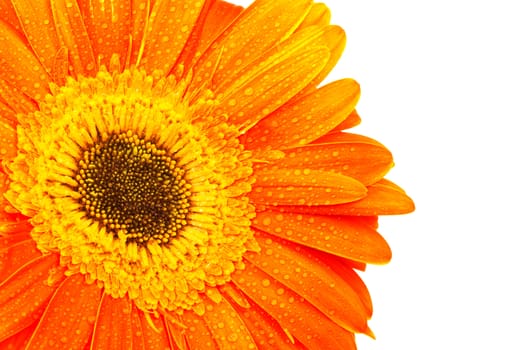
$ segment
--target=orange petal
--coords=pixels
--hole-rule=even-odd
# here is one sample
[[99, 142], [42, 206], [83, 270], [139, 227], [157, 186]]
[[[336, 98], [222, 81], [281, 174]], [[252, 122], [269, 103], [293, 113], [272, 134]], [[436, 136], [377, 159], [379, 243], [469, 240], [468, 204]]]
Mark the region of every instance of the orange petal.
[[373, 308], [372, 301], [368, 289], [365, 284], [354, 269], [359, 267], [352, 266], [353, 262], [333, 255], [321, 252], [312, 252], [315, 254], [327, 264], [330, 268], [332, 270], [340, 276], [342, 276], [357, 294], [361, 301], [361, 303], [365, 308], [368, 316], [372, 316]]
[[131, 25], [130, 29], [131, 33], [131, 46], [129, 54], [129, 65], [136, 65], [140, 60], [143, 54], [146, 37], [149, 14], [151, 10], [151, 0], [130, 0], [131, 4]]
[[195, 50], [196, 56], [200, 56], [211, 43], [215, 39], [229, 26], [242, 11], [242, 7], [220, 0], [219, 1], [215, 1], [208, 12], [205, 20], [203, 26], [200, 39], [196, 41], [199, 43]]
[[351, 202], [363, 198], [366, 194], [366, 188], [358, 181], [344, 175], [322, 171], [305, 169], [265, 169], [261, 168], [254, 171], [256, 182], [253, 186], [253, 189], [249, 196], [253, 203], [265, 205], [327, 205]]
[[172, 66], [170, 73], [174, 74], [178, 77], [182, 77], [181, 73], [189, 74], [192, 66], [198, 59], [202, 53], [197, 51], [200, 46], [204, 45], [202, 35], [207, 23], [211, 18], [210, 11], [214, 8], [216, 4], [221, 3], [214, 0], [206, 0], [201, 9], [199, 17], [195, 21], [193, 28], [187, 39], [182, 51], [178, 57], [176, 62]]
[[387, 263], [391, 258], [391, 250], [383, 237], [360, 219], [355, 217], [327, 216], [322, 216], [306, 214], [298, 214], [283, 212], [264, 211], [258, 213], [253, 222], [253, 226], [263, 231], [303, 245], [348, 259], [360, 262], [379, 264]]
[[167, 312], [163, 312], [164, 320], [165, 327], [169, 336], [169, 340], [172, 348], [182, 350], [189, 350], [186, 342], [185, 333], [187, 328], [184, 322], [181, 318], [181, 316], [174, 312], [169, 313]]
[[333, 322], [322, 312], [313, 306], [301, 296], [291, 290], [284, 285], [248, 261], [245, 269], [236, 271], [232, 276], [233, 281], [245, 294], [278, 322], [285, 332], [296, 338], [309, 349], [340, 349], [351, 350], [355, 348], [354, 334], [345, 330]]
[[0, 0], [0, 18], [5, 22], [14, 28], [17, 32], [22, 32], [19, 20], [14, 9], [13, 4], [13, 0]]
[[145, 346], [146, 349], [171, 349], [169, 337], [163, 317], [157, 317], [152, 314], [145, 315], [143, 311], [138, 311], [140, 318]]
[[144, 54], [139, 64], [144, 67], [149, 72], [156, 70], [160, 70], [164, 73], [168, 73], [176, 62], [184, 47], [189, 37], [206, 1], [204, 0], [196, 0], [189, 2], [186, 0], [172, 0], [170, 1], [155, 1], [148, 22], [147, 31], [145, 39]]
[[11, 246], [24, 241], [32, 239], [28, 232], [10, 233], [4, 235], [5, 231], [4, 230], [5, 226], [9, 225], [9, 223], [1, 222], [0, 221], [0, 226], [2, 230], [0, 234], [0, 251], [3, 251], [7, 249]]
[[26, 45], [18, 33], [4, 22], [0, 20], [0, 79], [9, 83], [18, 90], [36, 100], [43, 98], [48, 91], [48, 76], [38, 59]]
[[218, 349], [218, 346], [213, 337], [206, 323], [202, 317], [197, 315], [191, 311], [187, 311], [183, 314], [184, 324], [188, 327], [185, 332], [185, 336], [189, 349]]
[[225, 114], [229, 116], [229, 122], [238, 126], [241, 132], [248, 130], [269, 114], [284, 104], [299, 92], [303, 87], [307, 85], [316, 74], [327, 59], [329, 54], [325, 47], [305, 47], [296, 52], [284, 48], [280, 57], [270, 56], [264, 61], [253, 65], [230, 85], [223, 88], [218, 88], [218, 93], [221, 93], [220, 104], [215, 112], [217, 114]]
[[96, 320], [97, 310], [101, 297], [101, 289], [95, 284], [86, 284], [85, 277], [81, 274], [75, 274], [65, 279], [57, 289], [50, 301], [35, 330], [26, 349], [28, 350], [37, 349], [62, 349], [66, 348], [77, 349], [82, 349], [88, 345], [90, 341], [93, 329], [93, 324]]
[[128, 51], [130, 44], [131, 10], [131, 1], [117, 1], [99, 0], [95, 1], [87, 0], [78, 1], [79, 6], [87, 32], [91, 41], [95, 58], [99, 64], [109, 68], [112, 55], [117, 54], [120, 59], [120, 66], [124, 68], [128, 55]]
[[10, 350], [9, 349], [15, 350], [20, 349], [25, 349], [25, 347], [35, 329], [38, 322], [34, 322], [34, 323], [11, 337], [1, 342], [0, 343], [0, 349]]
[[285, 0], [281, 1], [267, 0], [260, 0], [254, 2], [251, 6], [241, 13], [231, 26], [218, 37], [204, 54], [194, 68], [194, 76], [200, 79], [209, 80], [213, 77], [218, 83], [229, 79], [248, 66], [270, 48], [288, 37], [299, 24], [307, 13], [311, 5], [311, 0]]
[[[4, 122], [10, 125], [10, 126], [14, 126], [16, 123], [17, 118], [16, 117], [17, 115], [10, 106], [3, 101], [0, 100], [0, 123]], [[0, 136], [0, 142], [5, 143], [5, 141], [2, 141]], [[0, 126], [0, 135], [2, 131]]]
[[[265, 272], [307, 300], [325, 314], [330, 319], [348, 331], [363, 333], [367, 330], [367, 320], [371, 316], [361, 301], [360, 297], [354, 290], [351, 284], [332, 270], [310, 249], [301, 246], [269, 235], [260, 231], [255, 231], [255, 237], [261, 249], [261, 254], [247, 253], [244, 257]], [[269, 251], [272, 257], [266, 256]]]
[[283, 106], [261, 121], [247, 132], [243, 139], [247, 149], [254, 149], [267, 147], [278, 148], [276, 149], [306, 144], [317, 139], [327, 133], [345, 120], [355, 108], [360, 94], [359, 86], [353, 79], [345, 79], [334, 82], [290, 102]]
[[98, 68], [94, 55], [92, 46], [77, 2], [68, 0], [53, 0], [51, 4], [52, 11], [60, 42], [60, 47], [66, 47], [69, 55], [69, 61], [72, 67], [72, 74], [76, 75], [80, 74], [93, 76], [97, 72]]
[[[344, 142], [332, 142], [310, 144], [302, 147], [298, 147], [284, 150], [285, 157], [272, 164], [272, 169], [294, 168], [301, 168], [339, 173], [357, 180], [363, 184], [368, 185], [379, 181], [393, 166], [392, 153], [382, 145], [373, 140], [361, 136], [348, 134]], [[327, 137], [322, 139], [327, 141]]]
[[131, 323], [131, 311], [132, 306], [130, 301], [127, 297], [121, 298], [114, 298], [107, 294], [104, 294], [100, 303], [97, 314], [92, 338], [91, 349], [99, 349], [108, 350], [113, 349], [117, 350], [122, 349], [132, 349], [133, 339]]
[[12, 0], [12, 3], [20, 20], [24, 33], [34, 52], [42, 64], [46, 69], [48, 73], [52, 71], [54, 64], [55, 57], [60, 47], [58, 36], [55, 28], [51, 8], [50, 0]]
[[[28, 112], [32, 112], [38, 109], [37, 104], [30, 98], [15, 87], [2, 79], [0, 79], [0, 98], [4, 104], [12, 109], [16, 113], [28, 114]], [[16, 117], [14, 120], [12, 121], [17, 121]]]
[[15, 157], [17, 153], [17, 140], [18, 140], [17, 136], [16, 127], [13, 127], [9, 122], [2, 118], [0, 118], [0, 159], [9, 159]]
[[134, 304], [132, 304], [131, 319], [132, 348], [130, 349], [135, 350], [146, 350], [145, 341], [146, 343], [145, 337], [142, 326], [139, 313], [141, 313]]
[[6, 280], [0, 284], [0, 341], [9, 338], [25, 328], [33, 324], [42, 314], [44, 309], [56, 288], [57, 287], [48, 285], [48, 274], [51, 269], [57, 269], [59, 265], [58, 259], [58, 255], [52, 254], [51, 255], [41, 256], [24, 265], [20, 268]]
[[310, 26], [328, 26], [330, 22], [331, 16], [330, 11], [326, 5], [322, 3], [314, 3], [311, 8], [307, 15], [300, 25], [296, 31], [298, 31]]
[[[29, 236], [25, 240], [5, 247], [0, 240], [0, 245], [0, 267], [0, 284], [7, 279], [21, 267], [27, 263], [37, 258], [43, 254], [38, 250], [34, 241]], [[2, 241], [6, 241], [3, 238]]]
[[306, 92], [316, 88], [319, 84], [325, 80], [325, 79], [335, 66], [341, 57], [345, 47], [346, 43], [346, 35], [343, 29], [337, 26], [329, 26], [330, 30], [326, 32], [326, 34], [323, 38], [323, 42], [328, 48], [330, 52], [330, 57], [319, 74], [312, 81], [304, 90]]
[[[19, 214], [7, 213], [0, 211], [0, 236], [3, 236], [3, 234], [11, 235], [20, 234], [24, 234], [29, 240], [30, 236], [27, 234], [34, 228], [29, 222], [26, 217]], [[7, 220], [4, 219], [7, 218]]]
[[216, 303], [206, 298], [206, 310], [203, 317], [219, 349], [255, 349], [256, 345], [250, 333], [236, 311], [226, 299], [222, 298], [220, 302]]
[[361, 119], [356, 110], [354, 110], [349, 116], [332, 130], [330, 131], [331, 133], [336, 132], [343, 131], [354, 127], [358, 125], [361, 121]]
[[285, 333], [279, 323], [255, 303], [251, 301], [247, 308], [243, 308], [234, 303], [232, 303], [244, 323], [250, 331], [257, 345], [257, 349], [262, 350], [272, 350], [276, 349], [283, 350], [289, 349], [291, 350], [306, 349], [303, 345], [296, 341]]
[[406, 195], [403, 191], [386, 184], [383, 180], [367, 187], [368, 191], [366, 197], [354, 202], [336, 205], [308, 207], [309, 206], [288, 206], [282, 210], [299, 213], [305, 213], [325, 215], [342, 215], [365, 216], [390, 215], [395, 215], [408, 213], [414, 211], [415, 207], [414, 203], [411, 198]]

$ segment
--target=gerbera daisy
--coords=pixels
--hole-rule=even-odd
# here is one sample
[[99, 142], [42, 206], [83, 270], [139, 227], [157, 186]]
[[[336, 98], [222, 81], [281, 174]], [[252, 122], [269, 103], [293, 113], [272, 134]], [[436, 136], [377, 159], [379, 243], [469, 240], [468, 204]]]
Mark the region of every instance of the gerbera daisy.
[[364, 270], [366, 263], [388, 263], [392, 252], [377, 231], [377, 215], [406, 213], [414, 209], [411, 199], [398, 187], [383, 178], [393, 164], [391, 154], [383, 145], [367, 137], [345, 132], [361, 120], [354, 109], [359, 96], [359, 84], [348, 78], [318, 87], [340, 57], [346, 38], [341, 28], [330, 24], [327, 6], [307, 0], [259, 0], [246, 9], [223, 1], [207, 0], [136, 1], [0, 0], [0, 8], [0, 270], [0, 348], [83, 349], [355, 349], [354, 333], [373, 334], [366, 324], [373, 311], [368, 291], [355, 270]]

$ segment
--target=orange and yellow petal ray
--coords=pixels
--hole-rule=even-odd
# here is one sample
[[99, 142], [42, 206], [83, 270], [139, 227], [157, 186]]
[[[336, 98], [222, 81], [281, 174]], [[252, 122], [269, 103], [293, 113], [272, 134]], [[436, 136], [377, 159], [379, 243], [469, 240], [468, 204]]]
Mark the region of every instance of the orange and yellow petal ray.
[[347, 176], [335, 173], [315, 170], [303, 169], [266, 169], [262, 168], [254, 171], [256, 182], [253, 186], [252, 191], [248, 195], [252, 203], [262, 205], [327, 205], [345, 203], [355, 201], [366, 196], [366, 187], [356, 180]]
[[185, 327], [182, 323], [178, 317], [173, 319], [171, 314], [169, 318], [165, 316], [165, 323], [168, 334], [170, 340], [171, 348], [179, 350], [190, 350], [186, 342], [185, 334]]
[[[45, 256], [41, 256], [31, 261], [20, 268], [6, 280], [0, 284], [0, 341], [9, 338], [25, 328], [33, 324], [36, 320], [40, 318], [47, 303], [56, 289], [57, 286], [49, 283], [49, 270], [59, 270], [59, 260], [57, 255], [53, 254]], [[17, 314], [17, 318], [12, 316]]]
[[364, 185], [369, 185], [381, 180], [393, 166], [393, 158], [391, 152], [382, 145], [371, 139], [356, 135], [348, 134], [344, 142], [330, 143], [332, 142], [310, 144], [300, 147], [291, 148], [283, 151], [285, 155], [282, 159], [278, 160], [269, 166], [261, 165], [263, 167], [272, 169], [296, 169], [302, 167], [307, 169], [338, 173], [352, 178], [360, 182]]
[[378, 183], [388, 187], [399, 192], [406, 193], [405, 190], [398, 185], [391, 181], [385, 178], [384, 178], [379, 181], [378, 182]]
[[9, 159], [15, 157], [18, 151], [17, 148], [17, 135], [16, 128], [9, 122], [1, 117], [0, 118], [0, 159]]
[[195, 55], [194, 59], [200, 57], [213, 41], [215, 39], [237, 18], [244, 8], [221, 0], [214, 2], [211, 7], [204, 22], [200, 38], [197, 42], [197, 45], [195, 49]]
[[348, 116], [338, 125], [333, 129], [329, 132], [332, 133], [337, 133], [354, 127], [361, 123], [361, 119], [359, 115], [356, 110], [353, 110], [351, 114]]
[[[229, 75], [224, 77], [219, 81], [216, 75], [212, 76], [212, 83], [213, 90], [221, 92], [235, 85], [249, 77], [249, 72], [259, 71], [265, 67], [278, 64], [281, 61], [291, 57], [300, 55], [303, 52], [312, 48], [319, 47], [328, 48], [322, 38], [328, 28], [322, 27], [314, 26], [293, 34], [261, 54], [257, 57], [248, 65], [242, 69], [237, 69]], [[328, 56], [319, 66], [319, 71], [321, 71], [324, 63], [328, 61]], [[243, 64], [241, 60], [234, 63], [237, 65]]]
[[345, 280], [352, 288], [356, 292], [360, 299], [362, 304], [365, 308], [368, 316], [372, 315], [373, 311], [373, 307], [371, 297], [367, 287], [355, 270], [354, 262], [326, 253], [313, 250], [310, 250], [311, 253], [317, 256], [325, 262], [330, 268], [332, 270], [340, 276], [342, 276]]
[[242, 133], [251, 128], [265, 117], [288, 101], [310, 82], [328, 58], [329, 52], [324, 46], [303, 48], [298, 52], [284, 51], [277, 57], [270, 56], [264, 61], [259, 64], [252, 66], [230, 85], [219, 89], [220, 103], [215, 113], [228, 115], [230, 123], [236, 125]]
[[[370, 317], [359, 296], [349, 283], [341, 276], [337, 274], [319, 259], [310, 249], [256, 230], [255, 237], [261, 248], [261, 254], [246, 254], [245, 258], [262, 270], [298, 294], [302, 296], [326, 315], [334, 322], [349, 331], [362, 333], [367, 331], [367, 321]], [[270, 260], [266, 255], [267, 251], [272, 253]]]
[[140, 317], [139, 313], [141, 313], [136, 306], [132, 303], [131, 318], [131, 327], [132, 343], [131, 350], [146, 350], [145, 341], [143, 327], [141, 323]]
[[86, 29], [92, 44], [94, 56], [100, 66], [103, 65], [108, 68], [113, 54], [118, 55], [120, 62], [120, 67], [124, 67], [128, 56], [128, 50], [130, 46], [131, 10], [131, 1], [123, 1], [103, 0], [99, 1], [83, 0], [78, 1]]
[[95, 284], [88, 285], [85, 281], [85, 277], [81, 274], [75, 274], [66, 278], [59, 286], [53, 295], [32, 336], [27, 346], [27, 350], [42, 349], [62, 349], [66, 348], [79, 349], [86, 347], [90, 341], [93, 329], [93, 325], [96, 319], [97, 309], [100, 302], [102, 290]]
[[[18, 233], [25, 233], [27, 234], [32, 230], [33, 226], [28, 222], [28, 218], [17, 211], [6, 198], [5, 195], [9, 188], [11, 181], [6, 171], [2, 165], [6, 163], [8, 158], [4, 155], [0, 155], [0, 237], [11, 235]], [[4, 154], [8, 154], [6, 147], [3, 152]], [[0, 152], [2, 152], [2, 145], [0, 145]]]
[[132, 349], [133, 339], [131, 323], [131, 316], [132, 306], [131, 302], [127, 297], [119, 298], [114, 298], [109, 295], [104, 293], [99, 306], [94, 327], [90, 349], [93, 350], [97, 349], [104, 350]]
[[[355, 269], [361, 271], [365, 271], [367, 266], [366, 263], [359, 262], [342, 258], [342, 264], [343, 264], [349, 268]], [[324, 252], [319, 252], [322, 253]], [[339, 258], [341, 257], [336, 257]]]
[[304, 93], [316, 88], [321, 82], [323, 82], [328, 75], [333, 69], [342, 55], [346, 44], [346, 35], [343, 29], [338, 26], [329, 26], [325, 34], [322, 39], [325, 45], [329, 48], [330, 54], [330, 58], [326, 63], [321, 71], [304, 90]]
[[[0, 123], [4, 122], [12, 126], [16, 125], [17, 115], [9, 105], [0, 99]], [[0, 144], [4, 144], [6, 142], [1, 139], [0, 140]], [[0, 129], [0, 137], [2, 136], [1, 132], [2, 132]], [[0, 128], [1, 129], [1, 125]]]
[[[235, 301], [231, 301], [231, 303], [250, 331], [256, 343], [259, 350], [269, 350], [278, 349], [282, 350], [291, 349], [297, 350], [306, 348], [303, 345], [285, 333], [280, 324], [255, 303], [252, 301], [245, 307], [238, 305]], [[240, 290], [238, 293], [242, 293]]]
[[387, 243], [381, 235], [358, 217], [327, 216], [284, 212], [264, 211], [258, 213], [253, 222], [253, 227], [276, 236], [322, 251], [359, 262], [381, 264], [387, 263], [391, 258], [391, 251]]
[[60, 47], [67, 47], [71, 73], [74, 76], [82, 75], [91, 76], [95, 75], [97, 71], [97, 66], [92, 47], [87, 30], [83, 21], [82, 15], [76, 1], [64, 0], [55, 0], [51, 2], [51, 7], [55, 24], [57, 30], [60, 43]]
[[25, 114], [36, 111], [38, 107], [35, 101], [34, 101], [15, 87], [6, 81], [0, 78], [0, 99], [9, 107], [16, 113]]
[[25, 349], [25, 347], [35, 329], [38, 322], [36, 320], [33, 324], [25, 328], [21, 331], [9, 338], [1, 342], [0, 343], [0, 349], [5, 350], [12, 350]]
[[212, 14], [210, 12], [217, 2], [216, 0], [206, 0], [202, 6], [200, 14], [196, 20], [183, 48], [175, 63], [173, 64], [169, 74], [173, 74], [178, 77], [181, 77], [188, 73], [197, 60], [201, 53], [197, 53], [198, 48], [203, 42], [202, 38], [203, 32]]
[[20, 20], [25, 36], [29, 42], [34, 52], [48, 73], [52, 72], [56, 55], [59, 50], [60, 45], [53, 19], [50, 2], [49, 0], [12, 0], [12, 3]]
[[311, 8], [307, 15], [304, 19], [299, 26], [296, 31], [299, 31], [307, 27], [312, 26], [328, 26], [330, 23], [331, 15], [330, 11], [326, 5], [322, 3], [314, 3]]
[[355, 349], [354, 333], [345, 330], [330, 320], [327, 316], [312, 305], [301, 296], [291, 290], [271, 276], [267, 274], [251, 263], [247, 261], [244, 270], [235, 272], [232, 276], [233, 281], [249, 298], [277, 321], [285, 332], [297, 339], [308, 348], [317, 349]]
[[187, 311], [183, 314], [184, 324], [188, 327], [185, 331], [185, 336], [186, 342], [190, 350], [197, 349], [217, 349], [218, 345], [206, 323], [202, 317], [196, 314], [192, 311]]
[[169, 336], [163, 317], [157, 315], [151, 314], [146, 315], [143, 311], [138, 311], [142, 328], [142, 332], [145, 346], [146, 349], [170, 349], [171, 347], [170, 343]]
[[155, 70], [160, 70], [164, 73], [168, 73], [176, 62], [184, 47], [189, 37], [206, 1], [204, 0], [197, 0], [189, 2], [186, 0], [173, 0], [171, 1], [157, 1], [153, 2], [153, 7], [148, 20], [147, 32], [145, 39], [144, 54], [139, 64], [140, 66], [145, 68], [147, 72], [151, 73]]
[[345, 79], [331, 83], [284, 105], [262, 120], [247, 132], [243, 138], [246, 149], [254, 149], [267, 147], [278, 148], [283, 148], [306, 144], [317, 139], [331, 130], [344, 121], [354, 109], [360, 95], [360, 89], [358, 83], [351, 79]]
[[17, 90], [36, 100], [43, 98], [48, 91], [48, 87], [49, 77], [37, 58], [19, 35], [18, 33], [4, 22], [0, 20], [0, 79], [10, 82]]
[[[34, 241], [28, 237], [26, 240], [7, 246], [0, 245], [0, 284], [7, 279], [21, 267], [27, 263], [37, 258], [43, 254], [38, 250]], [[3, 243], [1, 238], [0, 240], [0, 244]]]
[[[236, 19], [212, 44], [197, 63], [194, 68], [195, 77], [199, 77], [205, 80], [213, 79], [219, 83], [235, 75], [246, 67], [251, 66], [254, 61], [270, 48], [286, 39], [297, 27], [306, 15], [311, 5], [311, 0], [285, 0], [281, 1], [267, 0], [258, 0], [240, 14]], [[196, 86], [201, 85], [197, 79]]]
[[202, 317], [205, 321], [211, 334], [217, 345], [217, 349], [225, 350], [228, 349], [256, 349], [257, 347], [251, 334], [237, 312], [225, 298], [221, 298], [218, 302], [206, 299], [205, 304], [206, 310]]
[[1, 20], [8, 24], [12, 27], [17, 31], [21, 32], [21, 26], [13, 5], [12, 0], [0, 0], [0, 16]]
[[130, 65], [136, 65], [140, 60], [143, 53], [146, 37], [149, 15], [152, 5], [150, 0], [130, 0], [131, 5], [130, 44], [130, 49], [127, 60], [129, 61], [126, 67]]
[[18, 232], [12, 233], [5, 229], [10, 227], [11, 222], [6, 222], [0, 221], [0, 229], [1, 227], [0, 236], [0, 251], [7, 250], [10, 246], [32, 239], [28, 232]]
[[354, 202], [336, 205], [322, 206], [288, 206], [279, 209], [297, 213], [306, 213], [322, 215], [341, 215], [364, 216], [391, 215], [405, 214], [414, 211], [415, 207], [413, 200], [403, 191], [391, 186], [382, 180], [367, 187], [368, 191], [366, 197]]

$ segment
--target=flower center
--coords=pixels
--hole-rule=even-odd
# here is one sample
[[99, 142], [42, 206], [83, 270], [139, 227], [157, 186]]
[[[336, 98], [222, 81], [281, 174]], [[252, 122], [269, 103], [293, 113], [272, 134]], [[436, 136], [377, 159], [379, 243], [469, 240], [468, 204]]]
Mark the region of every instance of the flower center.
[[105, 142], [98, 143], [85, 150], [79, 164], [76, 179], [78, 183], [77, 192], [81, 194], [80, 201], [89, 217], [102, 223], [116, 238], [123, 232], [127, 243], [132, 242], [143, 245], [154, 239], [160, 244], [167, 244], [186, 223], [190, 205], [189, 192], [190, 186], [184, 178], [184, 171], [177, 166], [177, 161], [169, 156], [165, 150], [157, 147], [153, 142], [147, 141], [129, 133], [123, 133], [118, 135], [111, 135]]
[[234, 270], [243, 268], [242, 257], [246, 251], [259, 249], [250, 229], [254, 211], [247, 197], [253, 182], [251, 153], [244, 150], [238, 139], [239, 131], [227, 123], [225, 115], [208, 115], [210, 108], [214, 103], [211, 93], [196, 100], [186, 94], [186, 81], [132, 69], [121, 73], [101, 71], [95, 76], [68, 80], [63, 87], [52, 86], [52, 92], [39, 106], [39, 110], [24, 116], [18, 129], [18, 154], [8, 166], [10, 170], [10, 188], [5, 196], [15, 208], [30, 218], [33, 228], [31, 235], [42, 253], [60, 254], [60, 261], [69, 274], [82, 273], [88, 282], [103, 285], [105, 293], [117, 298], [127, 295], [138, 308], [148, 312], [161, 309], [179, 312], [189, 308], [200, 314], [205, 311], [203, 297], [218, 293], [216, 288], [228, 282]]

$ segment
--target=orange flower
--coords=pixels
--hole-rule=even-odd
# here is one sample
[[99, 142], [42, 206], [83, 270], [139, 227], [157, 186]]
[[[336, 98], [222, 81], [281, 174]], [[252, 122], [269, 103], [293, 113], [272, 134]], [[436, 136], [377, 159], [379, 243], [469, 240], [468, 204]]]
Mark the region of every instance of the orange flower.
[[355, 270], [364, 270], [366, 263], [388, 263], [391, 253], [386, 241], [376, 232], [378, 215], [412, 212], [414, 204], [400, 188], [383, 178], [393, 164], [391, 154], [383, 145], [366, 137], [343, 132], [360, 121], [354, 109], [359, 96], [359, 85], [347, 78], [317, 88], [333, 67], [343, 51], [345, 35], [339, 27], [330, 25], [327, 6], [306, 0], [259, 0], [246, 9], [222, 1], [208, 0], [134, 1], [0, 0], [0, 44], [0, 278], [0, 348], [143, 349], [355, 349], [354, 333], [372, 334], [366, 323], [373, 311], [368, 291]]

